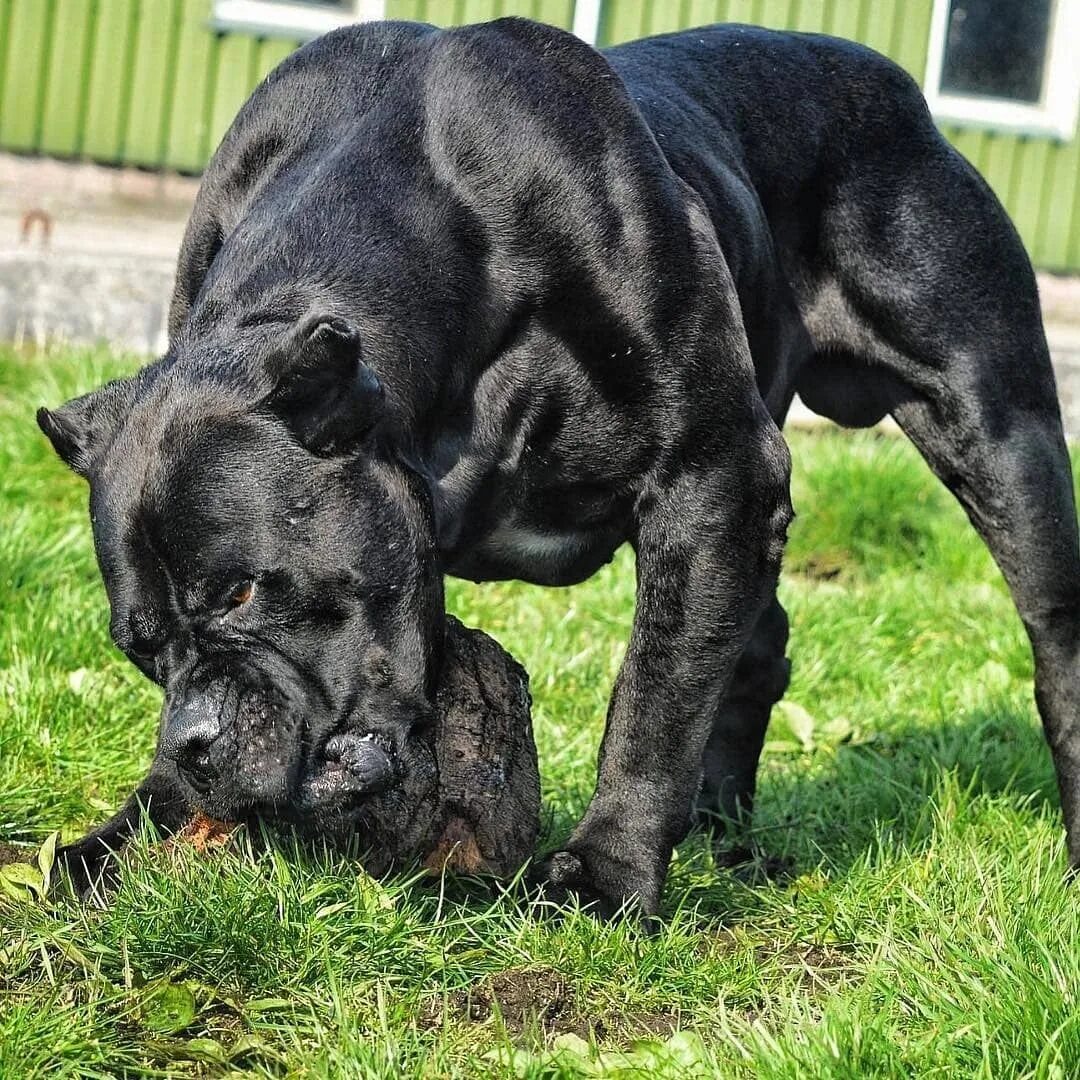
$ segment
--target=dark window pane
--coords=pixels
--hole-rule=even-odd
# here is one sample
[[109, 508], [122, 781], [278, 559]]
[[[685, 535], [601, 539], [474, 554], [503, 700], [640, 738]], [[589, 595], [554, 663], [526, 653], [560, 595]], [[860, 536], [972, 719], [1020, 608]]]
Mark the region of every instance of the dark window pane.
[[940, 87], [941, 91], [1009, 99], [1027, 103], [1038, 103], [1041, 99], [1048, 46], [1052, 0], [951, 0], [948, 21]]

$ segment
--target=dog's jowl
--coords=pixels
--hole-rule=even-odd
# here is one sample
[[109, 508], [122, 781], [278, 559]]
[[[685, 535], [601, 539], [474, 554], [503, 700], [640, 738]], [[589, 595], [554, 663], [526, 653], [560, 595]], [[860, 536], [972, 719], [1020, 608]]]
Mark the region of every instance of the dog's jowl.
[[117, 819], [65, 852], [68, 863], [90, 866], [127, 836], [142, 804], [166, 828], [198, 805], [223, 817], [280, 811], [327, 768], [327, 745], [344, 733], [369, 737], [387, 759], [408, 764], [410, 733], [430, 719], [443, 633], [442, 575], [566, 584], [585, 579], [629, 541], [638, 561], [637, 607], [628, 650], [611, 699], [593, 799], [565, 846], [541, 870], [550, 894], [571, 891], [608, 912], [627, 902], [655, 913], [671, 852], [695, 816], [720, 821], [748, 814], [768, 712], [787, 686], [787, 618], [774, 597], [789, 509], [787, 451], [778, 430], [796, 390], [815, 411], [849, 426], [870, 425], [890, 413], [967, 510], [1004, 572], [1035, 649], [1037, 699], [1057, 768], [1073, 863], [1080, 862], [1080, 682], [1077, 677], [1078, 545], [1070, 474], [1032, 270], [1014, 230], [986, 185], [937, 133], [915, 82], [872, 50], [826, 37], [717, 26], [596, 51], [569, 34], [520, 19], [446, 31], [407, 23], [366, 24], [330, 33], [287, 58], [243, 107], [206, 173], [180, 254], [167, 353], [140, 373], [38, 417], [60, 455], [89, 481], [91, 518], [117, 645], [166, 692], [157, 757], [149, 778]]

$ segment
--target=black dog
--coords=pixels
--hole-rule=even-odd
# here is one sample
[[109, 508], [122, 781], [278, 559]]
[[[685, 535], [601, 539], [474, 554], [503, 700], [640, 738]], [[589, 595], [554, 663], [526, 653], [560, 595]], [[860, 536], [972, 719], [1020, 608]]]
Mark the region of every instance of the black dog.
[[405, 23], [367, 24], [329, 34], [286, 59], [244, 106], [206, 173], [181, 252], [166, 356], [136, 375], [38, 417], [61, 457], [90, 480], [92, 522], [118, 646], [167, 692], [157, 760], [139, 794], [113, 822], [65, 852], [69, 864], [95, 860], [126, 837], [143, 802], [156, 822], [172, 828], [194, 803], [219, 816], [298, 811], [316, 823], [342, 809], [319, 803], [320, 777], [364, 757], [351, 799], [388, 768], [408, 768], [409, 730], [429, 715], [443, 626], [442, 574], [562, 585], [586, 579], [628, 540], [637, 554], [638, 598], [633, 633], [609, 709], [595, 795], [583, 820], [544, 870], [551, 890], [571, 889], [609, 911], [629, 899], [655, 913], [671, 852], [695, 814], [732, 819], [748, 813], [769, 709], [785, 690], [787, 620], [774, 595], [789, 510], [788, 455], [778, 429], [796, 390], [815, 411], [857, 427], [892, 414], [968, 512], [1002, 568], [1035, 648], [1037, 697], [1058, 772], [1073, 864], [1080, 862], [1080, 749], [1077, 664], [1080, 564], [1071, 479], [1033, 274], [1018, 237], [988, 187], [936, 131], [915, 82], [882, 56], [846, 41], [733, 26], [687, 31], [598, 52], [566, 33], [516, 18], [449, 31]]

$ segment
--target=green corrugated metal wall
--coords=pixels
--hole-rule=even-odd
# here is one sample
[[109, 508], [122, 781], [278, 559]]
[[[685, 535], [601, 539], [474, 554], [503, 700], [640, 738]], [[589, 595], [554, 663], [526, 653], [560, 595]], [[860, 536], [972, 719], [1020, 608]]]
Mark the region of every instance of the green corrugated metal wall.
[[[235, 112], [257, 82], [295, 46], [296, 42], [214, 31], [210, 25], [211, 0], [0, 0], [0, 148], [191, 172], [201, 170]], [[605, 0], [601, 21], [601, 45], [685, 26], [724, 21], [741, 21], [775, 27], [827, 32], [861, 41], [893, 57], [921, 81], [924, 69], [932, 0]], [[987, 178], [1012, 215], [1037, 265], [1051, 269], [1080, 271], [1080, 137], [1062, 143], [1044, 138], [950, 127], [945, 133]], [[573, 17], [574, 0], [387, 0], [387, 15], [446, 24], [479, 21], [507, 14], [524, 15], [568, 27]]]
[[[210, 25], [212, 0], [0, 0], [0, 145], [2, 149], [189, 172], [202, 169], [241, 104], [255, 86], [299, 42], [234, 33], [217, 33]], [[573, 0], [387, 0], [387, 15], [448, 24], [484, 20], [504, 14], [520, 14], [569, 27], [573, 12]]]
[[293, 42], [213, 33], [207, 25], [211, 0], [0, 0], [0, 148], [191, 172], [201, 170], [236, 111], [257, 81], [296, 46]]

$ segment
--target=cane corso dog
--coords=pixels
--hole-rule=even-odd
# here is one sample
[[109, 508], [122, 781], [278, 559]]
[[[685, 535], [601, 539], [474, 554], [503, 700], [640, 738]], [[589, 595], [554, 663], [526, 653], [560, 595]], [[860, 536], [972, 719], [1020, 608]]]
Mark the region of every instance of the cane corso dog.
[[569, 839], [538, 871], [550, 894], [573, 893], [607, 913], [626, 905], [655, 914], [672, 850], [695, 819], [745, 819], [770, 710], [788, 684], [788, 621], [774, 594], [790, 511], [788, 453], [779, 430], [795, 392], [820, 415], [859, 428], [891, 415], [962, 504], [1002, 569], [1035, 650], [1037, 700], [1057, 770], [1072, 863], [1080, 862], [1079, 545], [1069, 465], [1033, 273], [1017, 234], [986, 184], [937, 132], [916, 83], [873, 50], [829, 37], [724, 25], [666, 35], [599, 51], [558, 29], [514, 18], [450, 30], [399, 22], [363, 24], [325, 35], [284, 60], [244, 105], [207, 170], [181, 247], [166, 355], [138, 373], [38, 417], [61, 458], [90, 481], [90, 516], [117, 646], [166, 692], [157, 757], [149, 777], [118, 817], [63, 854], [89, 872], [130, 834], [143, 806], [155, 823], [171, 829], [196, 805], [217, 817], [297, 812], [318, 826], [408, 765], [410, 733], [430, 717], [444, 622], [442, 575], [566, 585], [586, 579], [628, 541], [637, 555], [637, 604], [629, 646], [610, 701], [594, 797]]

